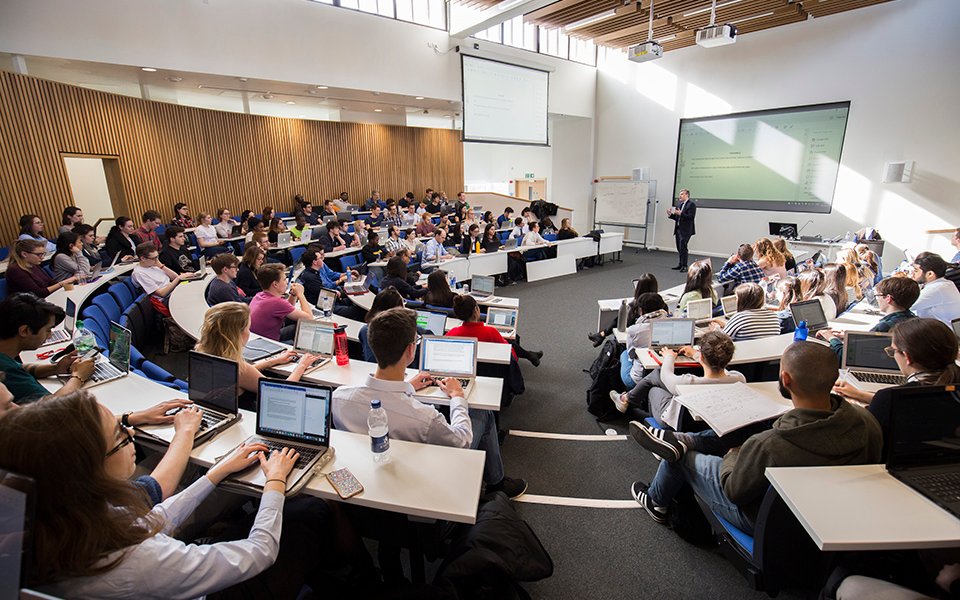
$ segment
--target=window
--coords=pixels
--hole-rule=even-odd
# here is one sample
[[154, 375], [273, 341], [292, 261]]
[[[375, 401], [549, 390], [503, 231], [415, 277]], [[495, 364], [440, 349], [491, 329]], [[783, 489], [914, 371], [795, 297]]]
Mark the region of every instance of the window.
[[502, 28], [499, 24], [475, 34], [476, 38], [502, 44]]
[[571, 37], [569, 40], [569, 56], [570, 60], [586, 64], [592, 66], [596, 66], [597, 60], [597, 52], [596, 47], [592, 40], [586, 40]]
[[569, 59], [569, 38], [558, 29], [546, 29], [541, 27], [539, 33], [539, 52], [545, 54], [565, 59]]
[[535, 25], [523, 22], [523, 16], [521, 15], [503, 23], [503, 44], [510, 46], [537, 52], [537, 30]]
[[443, 30], [447, 30], [447, 20], [445, 0], [311, 0], [316, 2], [350, 9], [427, 26]]

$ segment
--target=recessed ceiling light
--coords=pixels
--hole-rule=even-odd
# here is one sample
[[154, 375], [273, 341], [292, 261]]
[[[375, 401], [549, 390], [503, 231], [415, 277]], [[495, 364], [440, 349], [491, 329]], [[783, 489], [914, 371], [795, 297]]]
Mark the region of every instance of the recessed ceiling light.
[[242, 82], [247, 82], [248, 80], [248, 78], [242, 77], [241, 77], [237, 79]]
[[291, 105], [293, 105], [297, 103], [294, 101], [286, 101], [286, 104]]
[[268, 100], [273, 99], [274, 97], [272, 94], [268, 93], [266, 93], [261, 96], [263, 99]]
[[203, 87], [202, 83], [201, 85], [197, 85], [198, 90], [199, 89], [202, 89]]
[[157, 70], [156, 68], [148, 67], [142, 67], [141, 70], [147, 72], [156, 72]]
[[328, 86], [319, 85], [318, 84], [317, 89], [324, 90], [329, 89]]
[[319, 93], [315, 90], [311, 89], [306, 91], [308, 92], [307, 93], [311, 95], [316, 95]]
[[379, 93], [381, 92], [375, 91], [374, 90], [373, 95], [378, 96], [382, 93]]
[[425, 98], [421, 96], [418, 96], [414, 98], [417, 100], [424, 100]]
[[168, 81], [175, 82], [180, 82], [184, 79], [181, 77], [175, 76], [167, 77]]
[[382, 109], [381, 109], [377, 108], [379, 109], [374, 109], [374, 112], [378, 112], [378, 113], [382, 112]]

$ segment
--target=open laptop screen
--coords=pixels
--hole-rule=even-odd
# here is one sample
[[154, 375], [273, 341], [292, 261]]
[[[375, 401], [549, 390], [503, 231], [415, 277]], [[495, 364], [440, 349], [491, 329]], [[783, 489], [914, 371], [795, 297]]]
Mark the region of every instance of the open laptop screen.
[[516, 327], [517, 317], [517, 311], [513, 309], [489, 308], [488, 311], [488, 315], [487, 324], [498, 327], [507, 328], [512, 328]]
[[477, 346], [475, 339], [436, 337], [424, 337], [422, 341], [421, 354], [421, 369], [431, 373], [441, 373], [456, 376], [473, 376], [475, 367], [475, 350]]
[[797, 326], [801, 321], [805, 321], [809, 330], [819, 330], [827, 327], [827, 322], [822, 305], [818, 299], [797, 302], [790, 305], [790, 309]]
[[688, 319], [657, 319], [650, 321], [652, 334], [651, 345], [660, 346], [668, 345], [673, 346], [692, 345], [694, 340], [694, 333], [695, 321]]
[[903, 386], [892, 389], [891, 408], [891, 433], [888, 440], [888, 468], [899, 468], [917, 466], [931, 466], [947, 463], [960, 463], [960, 396], [953, 386]]
[[417, 310], [416, 315], [417, 327], [426, 331], [433, 335], [443, 336], [445, 332], [446, 316], [442, 314], [429, 311]]
[[850, 369], [878, 369], [894, 371], [900, 371], [896, 360], [886, 355], [883, 349], [890, 345], [892, 339], [892, 335], [881, 335], [860, 333], [847, 331], [845, 342], [844, 367]]
[[188, 360], [189, 379], [188, 384], [188, 396], [191, 401], [228, 413], [236, 413], [239, 391], [238, 385], [239, 373], [239, 367], [236, 362], [226, 359], [190, 350]]
[[121, 372], [129, 372], [131, 339], [131, 331], [114, 322], [111, 322], [110, 327], [109, 354], [109, 362]]
[[66, 302], [64, 325], [64, 329], [72, 336], [75, 328], [76, 314], [76, 305], [74, 301], [67, 297]]
[[328, 446], [330, 430], [330, 406], [332, 393], [330, 388], [301, 382], [297, 383], [265, 379], [260, 379], [259, 388], [257, 434], [286, 440]]
[[32, 546], [31, 534], [34, 528], [34, 515], [36, 496], [36, 485], [33, 479], [0, 468], [0, 537], [0, 598], [20, 598], [20, 588], [28, 583], [28, 569]]
[[721, 300], [723, 311], [725, 315], [731, 315], [737, 312], [737, 305], [738, 299], [734, 294], [729, 296], [724, 296]]
[[315, 354], [332, 355], [334, 347], [334, 329], [326, 325], [314, 321], [306, 320], [298, 320], [295, 341], [295, 349]]
[[471, 291], [482, 294], [491, 295], [495, 292], [495, 279], [489, 276], [473, 275], [471, 281]]

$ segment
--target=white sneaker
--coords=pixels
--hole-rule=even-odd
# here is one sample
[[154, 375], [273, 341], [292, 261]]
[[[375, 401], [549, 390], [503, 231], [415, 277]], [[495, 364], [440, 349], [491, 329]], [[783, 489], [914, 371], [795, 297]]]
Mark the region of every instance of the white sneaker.
[[622, 413], [625, 413], [629, 405], [625, 398], [622, 396], [626, 395], [621, 393], [614, 390], [609, 391], [610, 397], [618, 411]]

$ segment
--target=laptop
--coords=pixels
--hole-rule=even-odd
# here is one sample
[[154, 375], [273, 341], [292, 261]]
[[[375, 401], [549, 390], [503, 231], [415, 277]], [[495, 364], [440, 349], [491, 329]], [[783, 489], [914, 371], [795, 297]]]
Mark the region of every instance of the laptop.
[[685, 346], [692, 346], [694, 342], [696, 320], [692, 319], [656, 319], [649, 321], [651, 327], [651, 340], [649, 348], [654, 351], [665, 347], [676, 350]]
[[251, 338], [243, 349], [242, 356], [248, 362], [253, 363], [277, 354], [287, 349], [287, 346], [282, 345], [265, 338]]
[[292, 233], [288, 232], [278, 233], [277, 248], [284, 248], [290, 246], [292, 242]]
[[[256, 435], [249, 437], [243, 444], [257, 443], [266, 445], [270, 451], [279, 451], [286, 447], [296, 450], [300, 455], [286, 481], [286, 496], [298, 493], [316, 472], [334, 456], [330, 446], [332, 388], [310, 383], [261, 378], [259, 384]], [[252, 467], [231, 476], [224, 482], [227, 486], [242, 489], [262, 489], [267, 479], [257, 462]]]
[[231, 237], [238, 237], [242, 236], [242, 224], [238, 224], [238, 225], [233, 226], [231, 230]]
[[194, 447], [202, 443], [240, 421], [238, 406], [238, 399], [240, 394], [239, 379], [239, 365], [234, 361], [190, 350], [188, 358], [188, 399], [202, 409], [203, 415], [200, 427], [195, 435]]
[[349, 281], [343, 285], [345, 293], [352, 295], [361, 295], [369, 291], [370, 283], [366, 275], [361, 275], [359, 279], [355, 281]]
[[[476, 379], [478, 340], [473, 338], [434, 336], [423, 336], [420, 348], [420, 370], [436, 378], [451, 377], [458, 378], [463, 388], [465, 399], [469, 397], [475, 385]], [[436, 384], [415, 392], [415, 396], [430, 400], [443, 399], [448, 397]]]
[[828, 323], [822, 305], [818, 299], [811, 299], [790, 304], [789, 307], [795, 323], [798, 327], [801, 321], [805, 321], [809, 332], [811, 333], [828, 328]]
[[101, 268], [98, 275], [106, 275], [112, 273], [113, 269], [116, 264], [120, 259], [120, 252], [117, 252], [114, 257], [113, 260], [107, 268]]
[[515, 249], [518, 245], [519, 238], [514, 237], [512, 238], [508, 238], [505, 242], [502, 249], [506, 250]]
[[514, 308], [498, 308], [490, 307], [487, 312], [486, 324], [498, 330], [504, 338], [515, 338], [518, 319], [518, 309]]
[[[300, 352], [321, 355], [305, 372], [311, 372], [329, 363], [334, 353], [334, 328], [327, 324], [309, 320], [298, 320], [294, 342], [294, 349]], [[296, 355], [292, 362], [298, 362], [302, 355]]]
[[729, 295], [721, 298], [721, 303], [724, 316], [729, 317], [736, 314], [738, 304], [736, 295]]
[[439, 336], [443, 336], [445, 332], [446, 319], [446, 315], [439, 313], [422, 310], [416, 310], [416, 319], [418, 329], [422, 329], [432, 335]]
[[2, 540], [2, 552], [0, 552], [0, 598], [24, 598], [21, 588], [27, 586], [30, 581], [35, 522], [35, 511], [37, 495], [36, 483], [34, 479], [5, 469], [0, 469], [0, 540]]
[[325, 298], [330, 298], [331, 314], [329, 318], [333, 318], [332, 308], [336, 305], [338, 295], [337, 291], [324, 288], [323, 287], [318, 295], [316, 304], [312, 311], [315, 317], [320, 318], [326, 318], [323, 311], [323, 302]]
[[473, 275], [471, 279], [469, 295], [479, 300], [491, 300], [495, 291], [495, 278], [491, 276], [479, 275]]
[[131, 331], [114, 322], [110, 322], [109, 358], [98, 352], [93, 374], [83, 387], [87, 388], [100, 385], [129, 375], [131, 341], [132, 337]]
[[960, 518], [960, 397], [955, 386], [905, 386], [894, 391], [891, 398], [891, 419], [890, 433], [885, 441], [888, 451], [886, 468], [889, 473], [955, 516]]
[[887, 355], [883, 349], [891, 345], [892, 335], [888, 333], [846, 331], [844, 335], [844, 347], [841, 368], [845, 370], [847, 376], [855, 379], [854, 383], [859, 382], [895, 385], [902, 385], [906, 380], [895, 360]]
[[182, 281], [191, 281], [201, 279], [205, 276], [206, 262], [206, 256], [201, 256], [199, 260], [199, 268], [196, 272], [192, 273], [187, 273], [181, 274], [180, 279]]
[[56, 329], [51, 331], [48, 337], [41, 346], [56, 344], [67, 341], [72, 340], [75, 327], [76, 315], [77, 308], [75, 302], [68, 297], [66, 300], [65, 311], [65, 316], [62, 329]]
[[703, 322], [712, 320], [713, 304], [712, 298], [707, 298], [688, 301], [686, 308], [686, 318], [695, 320], [698, 324]]

